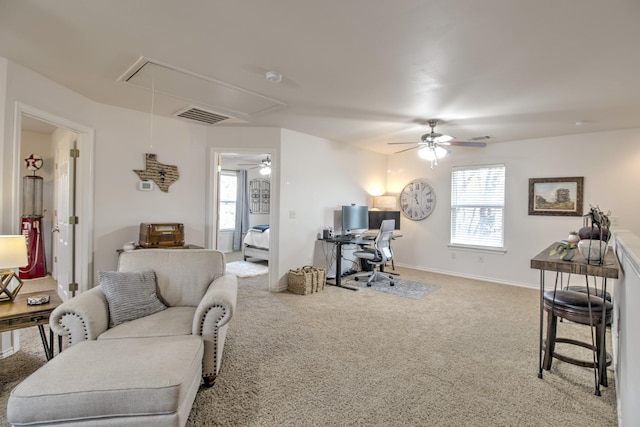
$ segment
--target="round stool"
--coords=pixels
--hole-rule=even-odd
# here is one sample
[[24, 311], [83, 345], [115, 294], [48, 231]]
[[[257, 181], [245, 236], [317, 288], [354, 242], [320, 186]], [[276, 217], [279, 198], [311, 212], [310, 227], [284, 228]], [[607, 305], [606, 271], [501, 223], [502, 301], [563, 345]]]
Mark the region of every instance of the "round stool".
[[[606, 342], [603, 332], [603, 306], [605, 313], [605, 324], [610, 324], [612, 317], [613, 307], [612, 303], [594, 295], [589, 296], [585, 293], [568, 290], [561, 290], [557, 291], [546, 291], [543, 296], [544, 302], [544, 310], [548, 313], [547, 334], [544, 344], [544, 356], [543, 367], [546, 371], [551, 369], [552, 358], [556, 358], [570, 364], [593, 368], [598, 374], [598, 380], [601, 385], [607, 386], [607, 380], [606, 367], [611, 364], [611, 356], [606, 353]], [[595, 347], [590, 343], [568, 338], [560, 338], [556, 336], [558, 318], [566, 319], [573, 322], [589, 326], [592, 324], [595, 329]], [[566, 343], [580, 346], [596, 352], [596, 362], [577, 359], [555, 352], [555, 343]], [[600, 361], [600, 354], [605, 354], [605, 360]], [[589, 310], [589, 298], [591, 305], [591, 322]]]
[[[568, 286], [568, 287], [564, 289], [567, 290], [587, 294], [587, 286], [581, 286], [577, 285], [575, 286]], [[589, 291], [590, 295], [594, 295], [598, 297], [602, 298], [603, 294], [603, 290], [601, 289], [589, 289]], [[605, 299], [608, 301], [612, 301], [611, 295], [608, 291], [605, 294]]]

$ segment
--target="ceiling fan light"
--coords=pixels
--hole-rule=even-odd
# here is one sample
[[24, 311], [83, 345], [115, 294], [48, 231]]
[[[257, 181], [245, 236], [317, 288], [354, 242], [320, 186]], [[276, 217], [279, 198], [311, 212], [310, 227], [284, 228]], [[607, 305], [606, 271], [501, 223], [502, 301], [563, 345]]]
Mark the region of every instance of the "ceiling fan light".
[[448, 150], [445, 149], [439, 146], [436, 146], [434, 150], [434, 153], [437, 158], [440, 159], [444, 158], [448, 153]]
[[418, 152], [418, 156], [421, 158], [431, 161], [436, 160], [436, 154], [433, 148], [428, 146], [421, 148]]
[[418, 151], [418, 156], [429, 161], [433, 161], [444, 158], [448, 154], [448, 150], [445, 149], [439, 146], [435, 145], [436, 146], [425, 146]]
[[269, 166], [265, 166], [260, 169], [260, 174], [263, 175], [269, 175], [271, 172], [271, 168]]

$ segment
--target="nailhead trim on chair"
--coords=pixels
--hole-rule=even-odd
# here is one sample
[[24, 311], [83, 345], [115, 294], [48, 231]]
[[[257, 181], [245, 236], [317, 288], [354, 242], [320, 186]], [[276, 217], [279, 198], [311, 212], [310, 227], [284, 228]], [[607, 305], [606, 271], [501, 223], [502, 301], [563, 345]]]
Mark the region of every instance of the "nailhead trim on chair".
[[[220, 321], [220, 320], [227, 316], [227, 310], [225, 306], [219, 305], [215, 305], [210, 307], [207, 311], [202, 317], [200, 324], [199, 335], [202, 336], [203, 334], [203, 326], [207, 316], [214, 308], [218, 308], [222, 309], [222, 313], [215, 322], [216, 326]], [[205, 375], [203, 378], [209, 378], [213, 377], [213, 380], [215, 380], [217, 374], [217, 370], [218, 362], [217, 357], [218, 328], [215, 328], [213, 339], [213, 343], [214, 347], [213, 351], [214, 357], [214, 374]], [[207, 384], [207, 382], [205, 379], [205, 384], [210, 386], [214, 383]]]
[[65, 312], [64, 314], [60, 316], [60, 320], [58, 322], [60, 327], [66, 330], [67, 332], [67, 345], [72, 345], [73, 340], [72, 338], [70, 329], [62, 324], [62, 321], [64, 317], [69, 315], [78, 317], [81, 321], [83, 327], [84, 333], [84, 340], [88, 340], [89, 339], [88, 334], [88, 330], [85, 322], [82, 317], [77, 314], [78, 313], [69, 312]]

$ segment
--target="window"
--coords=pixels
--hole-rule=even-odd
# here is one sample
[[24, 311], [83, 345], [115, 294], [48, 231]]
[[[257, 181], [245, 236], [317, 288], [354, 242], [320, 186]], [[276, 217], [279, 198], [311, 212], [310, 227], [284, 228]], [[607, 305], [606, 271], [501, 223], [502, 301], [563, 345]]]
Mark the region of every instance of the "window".
[[494, 249], [504, 249], [504, 212], [505, 190], [505, 165], [485, 165], [483, 166], [454, 167], [452, 173], [451, 208], [451, 244], [454, 245]]
[[220, 225], [219, 223], [220, 230], [235, 230], [236, 214], [237, 184], [237, 177], [235, 171], [222, 171], [220, 178], [220, 200], [219, 205]]

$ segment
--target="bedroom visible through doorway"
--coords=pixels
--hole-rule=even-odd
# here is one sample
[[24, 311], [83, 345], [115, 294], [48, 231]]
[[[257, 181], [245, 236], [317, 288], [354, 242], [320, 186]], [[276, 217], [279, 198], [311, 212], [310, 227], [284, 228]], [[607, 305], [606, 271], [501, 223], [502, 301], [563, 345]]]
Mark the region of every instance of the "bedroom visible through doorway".
[[270, 236], [269, 227], [271, 207], [270, 192], [271, 168], [271, 156], [266, 153], [221, 153], [220, 158], [220, 167], [218, 175], [217, 234], [217, 248], [227, 254], [227, 262], [244, 261], [268, 265], [269, 258]]

